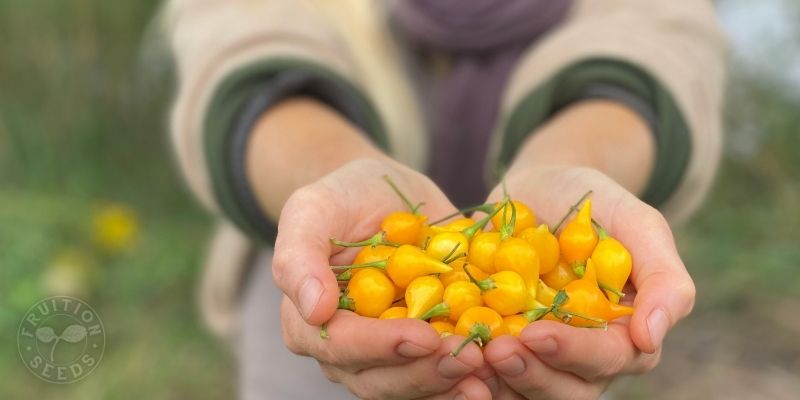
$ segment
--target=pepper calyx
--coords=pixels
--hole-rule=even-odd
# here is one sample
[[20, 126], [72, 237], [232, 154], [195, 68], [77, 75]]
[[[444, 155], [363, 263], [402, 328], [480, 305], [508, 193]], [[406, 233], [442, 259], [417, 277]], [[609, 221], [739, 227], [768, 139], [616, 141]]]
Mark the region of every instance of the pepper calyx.
[[443, 302], [432, 307], [421, 316], [420, 315], [419, 319], [424, 320], [428, 320], [432, 318], [437, 317], [449, 316], [450, 312], [450, 308], [448, 304]]

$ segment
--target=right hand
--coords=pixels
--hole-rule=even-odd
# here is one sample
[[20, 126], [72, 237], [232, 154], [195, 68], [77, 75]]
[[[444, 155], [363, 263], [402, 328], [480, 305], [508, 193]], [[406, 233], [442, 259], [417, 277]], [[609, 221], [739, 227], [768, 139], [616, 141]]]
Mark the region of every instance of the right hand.
[[[276, 284], [285, 294], [282, 309], [283, 338], [293, 353], [316, 358], [328, 379], [345, 385], [360, 398], [400, 399], [415, 398], [454, 398], [461, 394], [471, 400], [492, 398], [489, 389], [480, 378], [491, 379], [492, 371], [484, 363], [480, 349], [472, 343], [454, 359], [449, 354], [463, 338], [453, 337], [443, 340], [424, 321], [411, 319], [381, 320], [362, 317], [351, 312], [337, 309], [339, 289], [330, 265], [346, 264], [352, 261], [355, 252], [330, 245], [330, 237], [348, 241], [363, 240], [376, 232], [383, 217], [391, 212], [405, 209], [404, 204], [381, 177], [387, 175], [414, 201], [425, 201], [424, 212], [434, 218], [454, 212], [455, 208], [446, 197], [427, 177], [395, 162], [361, 159], [349, 163], [317, 181], [296, 191], [285, 204], [280, 217], [273, 262], [273, 276]], [[327, 320], [329, 336], [325, 341], [319, 337], [319, 326]]]

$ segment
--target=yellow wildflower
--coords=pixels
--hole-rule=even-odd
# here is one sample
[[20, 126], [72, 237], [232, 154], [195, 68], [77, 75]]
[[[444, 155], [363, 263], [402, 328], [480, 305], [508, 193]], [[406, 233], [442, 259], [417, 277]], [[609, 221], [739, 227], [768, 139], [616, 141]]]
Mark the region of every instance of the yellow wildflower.
[[127, 250], [132, 247], [137, 237], [139, 229], [138, 220], [135, 211], [126, 205], [115, 203], [111, 203], [103, 207], [96, 212], [93, 218], [93, 230], [92, 234], [94, 242], [103, 250], [113, 253], [118, 253]]

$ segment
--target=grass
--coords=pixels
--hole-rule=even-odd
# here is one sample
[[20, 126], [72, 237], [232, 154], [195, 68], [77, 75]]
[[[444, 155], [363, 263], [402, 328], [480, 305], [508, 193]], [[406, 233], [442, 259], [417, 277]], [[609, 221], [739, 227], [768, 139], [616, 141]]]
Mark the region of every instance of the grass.
[[[75, 272], [86, 281], [85, 296], [105, 321], [108, 346], [101, 365], [90, 378], [69, 386], [48, 385], [31, 375], [21, 364], [13, 339], [0, 348], [0, 374], [6, 384], [0, 386], [0, 398], [84, 399], [89, 398], [142, 398], [167, 399], [232, 397], [235, 379], [232, 360], [223, 346], [202, 328], [195, 306], [194, 293], [203, 245], [211, 227], [210, 220], [188, 196], [176, 172], [164, 132], [169, 86], [151, 84], [144, 72], [170, 65], [166, 59], [144, 66], [139, 47], [158, 2], [152, 1], [130, 2], [77, 1], [65, 2], [0, 2], [0, 35], [5, 39], [0, 53], [0, 213], [0, 330], [7, 339], [15, 336], [19, 320], [29, 306], [48, 294], [46, 278], [60, 252], [76, 252], [85, 256], [89, 265]], [[138, 242], [126, 253], [114, 256], [100, 253], [90, 245], [89, 234], [92, 219], [98, 209], [108, 202], [126, 204], [136, 211], [141, 228]], [[170, 76], [163, 75], [160, 82], [171, 82]]]
[[[47, 280], [62, 253], [79, 254], [85, 265], [72, 271], [78, 286], [104, 319], [109, 342], [101, 367], [87, 380], [68, 386], [49, 385], [35, 378], [20, 363], [14, 340], [4, 340], [0, 350], [0, 398], [83, 399], [89, 398], [212, 399], [233, 397], [235, 380], [234, 363], [226, 349], [203, 329], [196, 312], [194, 293], [203, 246], [212, 223], [187, 194], [176, 172], [165, 133], [171, 77], [169, 63], [141, 51], [141, 44], [157, 5], [157, 1], [115, 2], [92, 0], [53, 2], [0, 0], [0, 131], [0, 330], [5, 338], [14, 338], [21, 314], [50, 291]], [[669, 354], [683, 355], [696, 347], [698, 335], [716, 331], [718, 324], [731, 323], [738, 329], [723, 333], [731, 347], [747, 342], [749, 335], [763, 334], [749, 325], [771, 326], [765, 340], [791, 336], [793, 327], [770, 320], [770, 310], [789, 309], [800, 283], [795, 264], [800, 257], [800, 161], [797, 156], [796, 130], [800, 125], [800, 100], [780, 83], [737, 69], [730, 92], [727, 119], [729, 143], [716, 186], [705, 207], [690, 224], [676, 232], [682, 254], [700, 289], [696, 313], [669, 338], [675, 350], [664, 357], [666, 365], [677, 365]], [[131, 250], [114, 256], [95, 249], [89, 236], [92, 217], [106, 203], [123, 203], [135, 210], [142, 230]], [[666, 389], [676, 376], [663, 370], [615, 387], [616, 392], [631, 397], [668, 397]], [[786, 369], [800, 364], [789, 340], [784, 345], [776, 339], [769, 353], [754, 362]], [[690, 352], [702, 365], [715, 366], [728, 347], [705, 356]], [[750, 365], [744, 355], [734, 365]]]

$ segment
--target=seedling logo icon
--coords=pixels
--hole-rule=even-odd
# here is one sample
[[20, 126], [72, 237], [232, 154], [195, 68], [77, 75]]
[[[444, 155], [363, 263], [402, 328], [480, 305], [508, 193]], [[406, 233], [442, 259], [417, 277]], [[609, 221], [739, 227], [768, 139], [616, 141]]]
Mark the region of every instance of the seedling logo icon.
[[18, 350], [25, 365], [36, 376], [48, 382], [62, 384], [75, 382], [82, 379], [95, 369], [101, 360], [105, 346], [105, 335], [102, 322], [96, 312], [86, 303], [80, 299], [64, 296], [58, 296], [43, 299], [29, 309], [22, 319], [18, 333]]

